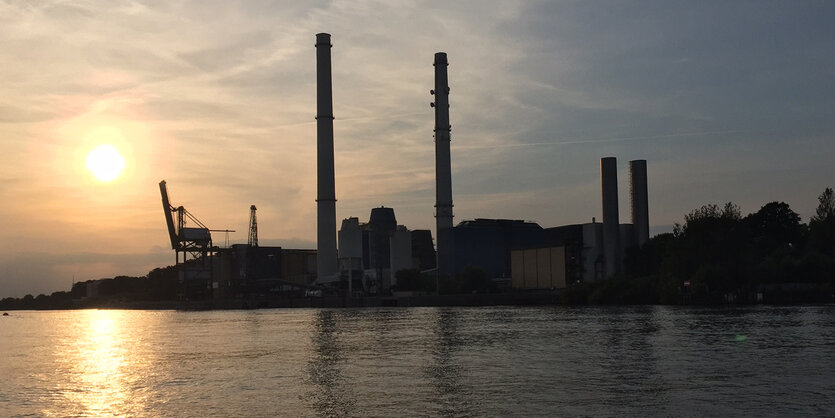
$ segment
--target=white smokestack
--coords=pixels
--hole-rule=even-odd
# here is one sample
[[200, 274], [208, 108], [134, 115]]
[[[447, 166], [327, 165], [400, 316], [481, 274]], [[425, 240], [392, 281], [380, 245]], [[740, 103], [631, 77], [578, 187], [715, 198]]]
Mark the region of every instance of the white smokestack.
[[647, 166], [646, 160], [634, 160], [630, 162], [630, 181], [631, 203], [631, 214], [635, 237], [635, 242], [639, 247], [647, 242], [649, 238], [648, 205]]
[[439, 52], [434, 55], [435, 79], [435, 88], [432, 92], [435, 96], [435, 100], [432, 104], [435, 109], [435, 130], [436, 188], [436, 222], [438, 270], [441, 274], [454, 274], [453, 212], [451, 177], [450, 136], [451, 127], [449, 121], [449, 92], [447, 70], [448, 64], [446, 52]]
[[605, 157], [600, 160], [602, 195], [603, 223], [603, 237], [605, 270], [607, 278], [613, 275], [619, 270], [620, 256], [619, 220], [618, 203], [617, 170], [616, 157]]
[[335, 196], [333, 126], [333, 119], [330, 34], [320, 32], [316, 37], [317, 65], [317, 204], [317, 280], [332, 279], [338, 274], [337, 262]]

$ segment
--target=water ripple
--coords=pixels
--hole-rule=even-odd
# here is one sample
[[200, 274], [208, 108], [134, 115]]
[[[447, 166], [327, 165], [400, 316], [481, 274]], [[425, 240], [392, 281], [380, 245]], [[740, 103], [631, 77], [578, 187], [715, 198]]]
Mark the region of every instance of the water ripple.
[[92, 310], [51, 312], [19, 312], [3, 318], [0, 329], [0, 377], [0, 412], [12, 416], [506, 416], [601, 415], [606, 416], [835, 415], [835, 306], [801, 307], [695, 308], [687, 307], [542, 307], [322, 309], [202, 312]]

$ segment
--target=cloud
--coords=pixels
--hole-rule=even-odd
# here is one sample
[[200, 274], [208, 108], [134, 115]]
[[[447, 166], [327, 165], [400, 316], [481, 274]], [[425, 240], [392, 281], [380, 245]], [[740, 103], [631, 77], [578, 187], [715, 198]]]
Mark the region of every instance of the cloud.
[[[611, 155], [620, 158], [622, 218], [627, 219], [626, 163], [629, 159], [648, 159], [651, 224], [670, 225], [701, 203], [732, 200], [754, 210], [772, 198], [787, 201], [801, 214], [811, 213], [817, 196], [835, 176], [835, 167], [825, 158], [835, 152], [835, 127], [830, 114], [835, 105], [831, 26], [834, 4], [814, 1], [706, 3], [679, 1], [606, 2], [402, 1], [343, 0], [308, 2], [252, 2], [190, 1], [107, 3], [91, 1], [0, 2], [0, 78], [0, 144], [1, 218], [17, 220], [0, 234], [0, 243], [18, 272], [41, 269], [19, 285], [38, 289], [64, 281], [64, 271], [40, 266], [31, 253], [101, 255], [80, 258], [87, 271], [122, 273], [107, 254], [133, 254], [138, 261], [149, 246], [165, 246], [166, 238], [156, 182], [167, 179], [174, 203], [183, 205], [212, 227], [235, 229], [232, 241], [245, 242], [249, 204], [257, 204], [263, 240], [303, 246], [315, 239], [316, 139], [315, 32], [332, 33], [337, 216], [367, 218], [371, 206], [394, 206], [399, 222], [416, 229], [434, 226], [434, 158], [432, 97], [434, 52], [447, 51], [450, 62], [453, 186], [456, 218], [507, 217], [538, 220], [546, 226], [586, 221], [599, 213], [598, 158]], [[111, 186], [94, 183], [83, 166], [84, 153], [96, 140], [91, 133], [104, 126], [115, 127], [131, 164], [129, 174]]]

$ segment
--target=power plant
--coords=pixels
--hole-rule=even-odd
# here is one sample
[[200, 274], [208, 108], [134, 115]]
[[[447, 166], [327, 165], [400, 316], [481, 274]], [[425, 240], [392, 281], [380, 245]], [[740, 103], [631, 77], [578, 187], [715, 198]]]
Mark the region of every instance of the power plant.
[[[263, 294], [282, 291], [295, 291], [312, 288], [316, 277], [316, 250], [286, 249], [279, 247], [259, 246], [255, 205], [250, 206], [249, 236], [247, 244], [237, 244], [227, 247], [214, 246], [211, 232], [236, 232], [228, 229], [210, 229], [182, 206], [174, 207], [170, 202], [166, 181], [162, 180], [159, 185], [166, 222], [172, 247], [175, 251], [175, 264], [178, 270], [181, 299], [188, 300], [238, 298], [253, 294]], [[173, 213], [178, 214], [175, 225]]]
[[521, 220], [477, 218], [454, 225], [450, 145], [451, 135], [447, 53], [439, 52], [434, 55], [434, 89], [429, 91], [433, 95], [436, 190], [435, 209], [437, 244], [433, 245], [431, 230], [411, 230], [397, 222], [393, 208], [383, 206], [371, 209], [367, 223], [354, 216], [344, 219], [338, 234], [336, 229], [333, 106], [331, 62], [331, 35], [319, 32], [316, 36], [317, 128], [317, 250], [259, 246], [256, 206], [251, 204], [247, 243], [221, 248], [212, 243], [211, 230], [181, 206], [176, 207], [170, 203], [165, 180], [159, 183], [165, 218], [182, 288], [181, 296], [185, 299], [218, 298], [245, 298], [252, 295], [305, 295], [335, 292], [350, 297], [397, 294], [405, 285], [398, 282], [401, 272], [433, 275], [437, 278], [452, 276], [474, 268], [483, 271], [496, 288], [509, 291], [560, 289], [571, 283], [609, 278], [621, 271], [625, 251], [644, 244], [649, 240], [649, 215], [646, 159], [630, 161], [631, 224], [619, 223], [617, 161], [615, 157], [600, 158], [600, 169], [602, 221], [545, 228], [536, 223]]

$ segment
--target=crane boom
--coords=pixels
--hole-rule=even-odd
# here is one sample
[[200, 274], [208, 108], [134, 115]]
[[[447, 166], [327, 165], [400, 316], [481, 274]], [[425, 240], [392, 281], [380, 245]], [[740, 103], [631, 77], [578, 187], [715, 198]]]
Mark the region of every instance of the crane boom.
[[159, 184], [160, 191], [162, 199], [162, 205], [164, 210], [166, 222], [168, 228], [172, 249], [178, 250], [179, 246], [179, 241], [175, 227], [172, 213], [177, 210], [170, 204], [165, 180], [162, 180]]

